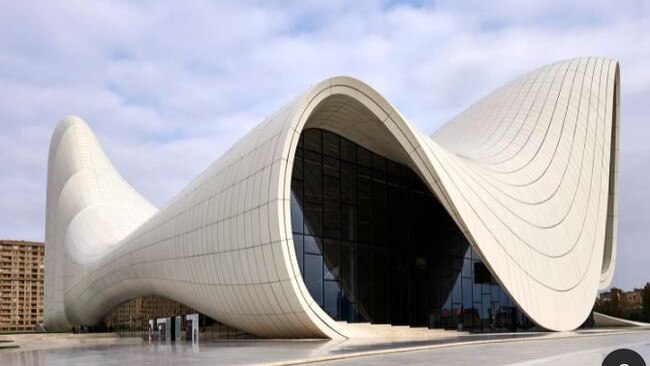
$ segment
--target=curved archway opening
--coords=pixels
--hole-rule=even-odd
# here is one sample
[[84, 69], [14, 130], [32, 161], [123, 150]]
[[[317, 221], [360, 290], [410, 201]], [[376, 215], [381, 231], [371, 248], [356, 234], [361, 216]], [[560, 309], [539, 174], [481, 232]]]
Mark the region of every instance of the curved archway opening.
[[139, 337], [146, 339], [159, 341], [192, 340], [192, 333], [195, 328], [194, 339], [211, 340], [252, 339], [256, 337], [239, 329], [224, 324], [180, 302], [158, 295], [146, 295], [127, 300], [111, 308], [102, 318], [100, 322], [89, 329], [94, 332], [110, 331], [129, 337]]
[[[313, 299], [333, 320], [400, 325], [453, 328], [461, 324], [467, 329], [486, 330], [511, 329], [531, 325], [492, 277], [449, 214], [416, 173], [407, 166], [401, 148], [388, 131], [382, 136], [382, 128], [368, 127], [368, 123], [381, 123], [371, 113], [349, 102], [344, 106], [320, 108], [312, 116], [301, 136], [295, 154], [291, 183], [291, 208], [292, 232], [296, 255], [303, 280]], [[371, 137], [375, 131], [380, 131], [376, 140]], [[364, 146], [348, 137], [359, 138]]]

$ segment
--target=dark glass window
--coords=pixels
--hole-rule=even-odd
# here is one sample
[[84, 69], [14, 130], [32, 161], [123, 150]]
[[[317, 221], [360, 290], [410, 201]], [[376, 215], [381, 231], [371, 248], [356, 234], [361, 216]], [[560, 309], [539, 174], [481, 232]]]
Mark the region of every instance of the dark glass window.
[[356, 195], [357, 185], [356, 174], [356, 170], [353, 164], [345, 162], [341, 162], [341, 187], [340, 185], [341, 193], [341, 202], [353, 204], [356, 202]]
[[304, 257], [304, 251], [303, 236], [294, 234], [293, 237], [295, 250], [298, 263], [301, 273], [304, 273], [304, 267], [303, 263]]
[[492, 277], [489, 271], [483, 262], [474, 262], [474, 282], [478, 284], [488, 284], [492, 282]]
[[296, 195], [295, 191], [292, 191], [291, 200], [291, 215], [292, 231], [295, 233], [303, 233], [303, 219], [304, 215], [301, 207], [299, 202], [301, 201]]
[[342, 204], [340, 214], [341, 222], [340, 220], [341, 228], [341, 239], [348, 241], [356, 241], [356, 229], [357, 225], [356, 216], [356, 207], [348, 204]]
[[348, 162], [355, 163], [356, 163], [356, 144], [346, 139], [342, 138], [340, 142], [341, 152], [341, 160]]
[[320, 255], [322, 253], [320, 244], [321, 240], [320, 238], [309, 235], [304, 235], [306, 236], [300, 236], [303, 238], [304, 248], [304, 252], [307, 253], [312, 254], [316, 254]]
[[313, 299], [321, 306], [323, 306], [323, 258], [319, 255], [305, 254], [304, 265], [304, 281]]
[[460, 325], [467, 329], [492, 331], [507, 330], [531, 325], [493, 279], [489, 270], [469, 244], [450, 216], [420, 178], [410, 168], [376, 154], [332, 132], [316, 129], [306, 129], [302, 134], [295, 156], [291, 187], [291, 221], [298, 263], [305, 283], [311, 295], [327, 314], [336, 320], [418, 326], [455, 328]]
[[318, 129], [308, 129], [303, 131], [301, 138], [303, 141], [303, 146], [305, 150], [321, 153], [322, 151], [322, 130]]
[[373, 154], [372, 156], [373, 172], [373, 179], [381, 181], [384, 181], [386, 178], [386, 159], [378, 155]]
[[338, 317], [340, 313], [340, 309], [339, 305], [341, 301], [341, 293], [339, 283], [335, 281], [325, 280], [324, 283], [324, 304], [323, 308], [327, 314], [333, 317]]
[[337, 161], [340, 157], [340, 149], [339, 145], [340, 141], [340, 137], [332, 132], [327, 131], [323, 131], [323, 151], [324, 155], [335, 158]]
[[308, 202], [304, 204], [303, 212], [307, 220], [304, 220], [304, 233], [312, 235], [318, 237], [322, 237], [322, 228], [323, 224], [322, 211], [322, 204], [314, 203], [310, 203]]

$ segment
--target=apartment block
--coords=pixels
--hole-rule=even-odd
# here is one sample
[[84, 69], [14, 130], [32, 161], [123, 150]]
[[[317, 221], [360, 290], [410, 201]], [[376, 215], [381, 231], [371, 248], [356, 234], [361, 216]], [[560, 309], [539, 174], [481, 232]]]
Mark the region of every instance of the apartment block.
[[45, 252], [43, 243], [39, 242], [0, 240], [0, 332], [5, 332], [31, 330], [38, 324], [43, 323], [44, 273], [44, 258]]

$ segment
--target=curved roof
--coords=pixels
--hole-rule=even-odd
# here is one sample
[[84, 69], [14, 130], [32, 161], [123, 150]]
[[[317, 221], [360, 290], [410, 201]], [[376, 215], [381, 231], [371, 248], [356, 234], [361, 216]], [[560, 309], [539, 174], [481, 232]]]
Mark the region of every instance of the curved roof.
[[417, 130], [379, 94], [364, 83], [348, 77], [337, 77], [321, 82], [257, 126], [158, 211], [138, 195], [114, 170], [86, 123], [75, 117], [67, 117], [57, 128], [51, 143], [48, 179], [45, 321], [48, 328], [64, 328], [74, 324], [93, 324], [113, 306], [130, 298], [153, 293], [176, 299], [228, 325], [265, 337], [354, 337], [350, 329], [332, 320], [312, 299], [301, 278], [294, 251], [290, 223], [290, 187], [293, 158], [301, 131], [308, 126], [331, 130], [375, 152], [411, 167], [436, 195], [505, 290], [529, 318], [542, 327], [553, 330], [575, 329], [584, 321], [592, 307], [599, 286], [606, 287], [612, 278], [616, 249], [616, 163], [618, 152], [618, 63], [605, 58], [580, 58], [549, 65], [512, 81], [465, 110], [431, 137]]

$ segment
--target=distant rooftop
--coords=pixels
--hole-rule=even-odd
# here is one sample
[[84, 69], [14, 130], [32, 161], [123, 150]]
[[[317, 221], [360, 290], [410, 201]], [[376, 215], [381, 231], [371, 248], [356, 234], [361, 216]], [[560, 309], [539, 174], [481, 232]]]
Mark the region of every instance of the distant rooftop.
[[38, 245], [42, 246], [45, 244], [42, 242], [27, 241], [21, 240], [14, 240], [4, 239], [0, 239], [0, 244], [22, 245]]

